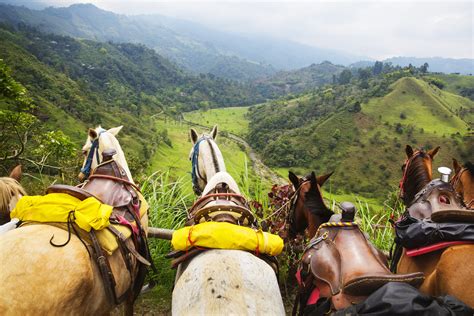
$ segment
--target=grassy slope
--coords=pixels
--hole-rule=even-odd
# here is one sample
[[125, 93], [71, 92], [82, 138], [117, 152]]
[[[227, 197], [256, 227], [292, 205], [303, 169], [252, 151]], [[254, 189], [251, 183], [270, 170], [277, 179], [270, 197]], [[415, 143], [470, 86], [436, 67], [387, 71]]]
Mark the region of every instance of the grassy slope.
[[205, 111], [198, 111], [188, 112], [184, 114], [185, 119], [192, 122], [203, 125], [210, 126], [217, 123], [221, 130], [224, 130], [240, 136], [245, 136], [248, 131], [248, 121], [245, 117], [248, 111], [248, 107], [234, 107], [232, 108], [227, 108], [213, 109]]
[[[454, 95], [450, 93], [445, 93], [423, 81], [413, 78], [408, 77], [398, 80], [392, 87], [393, 91], [382, 98], [376, 98], [369, 101], [363, 108], [363, 112], [375, 119], [379, 118], [381, 122], [386, 123], [395, 124], [399, 122], [403, 124], [409, 124], [421, 127], [427, 132], [437, 134], [450, 134], [458, 132], [464, 134], [467, 130], [467, 124], [454, 114], [454, 110], [458, 109], [461, 106], [463, 98]], [[407, 118], [401, 119], [402, 112]]]
[[[160, 144], [152, 160], [149, 173], [156, 170], [167, 171], [174, 177], [187, 177], [191, 178], [190, 174], [191, 170], [191, 163], [189, 160], [189, 154], [192, 147], [192, 144], [189, 138], [189, 127], [186, 123], [181, 123], [166, 117], [158, 117], [156, 121], [157, 130], [162, 132], [165, 128], [172, 143], [172, 148], [165, 144]], [[223, 154], [228, 172], [238, 181], [245, 169], [245, 160], [248, 160], [247, 154], [238, 146], [232, 141], [226, 138], [217, 136], [217, 143]], [[191, 190], [191, 184], [188, 189]]]

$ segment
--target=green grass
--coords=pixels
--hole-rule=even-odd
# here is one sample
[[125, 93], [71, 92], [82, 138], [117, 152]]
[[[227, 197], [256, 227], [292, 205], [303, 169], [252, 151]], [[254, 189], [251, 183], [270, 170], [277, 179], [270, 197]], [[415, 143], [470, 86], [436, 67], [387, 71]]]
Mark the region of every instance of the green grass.
[[[375, 119], [379, 119], [390, 124], [395, 124], [400, 123], [406, 125], [410, 124], [419, 128], [423, 128], [425, 132], [441, 135], [445, 134], [448, 135], [459, 132], [464, 135], [467, 131], [467, 124], [452, 112], [458, 108], [462, 98], [442, 91], [421, 80], [410, 77], [406, 77], [399, 80], [392, 85], [392, 92], [381, 98], [374, 98], [362, 106], [363, 113]], [[406, 117], [401, 119], [402, 114]]]
[[202, 110], [184, 113], [184, 118], [189, 121], [202, 125], [211, 127], [215, 124], [217, 124], [221, 131], [226, 131], [241, 136], [245, 136], [248, 131], [248, 120], [245, 116], [248, 111], [248, 107], [231, 107], [227, 108], [212, 109], [204, 111]]

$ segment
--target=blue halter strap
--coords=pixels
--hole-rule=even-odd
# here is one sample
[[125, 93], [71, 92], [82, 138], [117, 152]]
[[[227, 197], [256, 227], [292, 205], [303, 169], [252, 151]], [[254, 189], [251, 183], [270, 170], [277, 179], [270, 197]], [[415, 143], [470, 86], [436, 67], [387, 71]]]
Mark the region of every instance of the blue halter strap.
[[200, 143], [203, 141], [208, 139], [209, 138], [204, 136], [199, 139], [194, 146], [193, 150], [192, 161], [192, 177], [193, 189], [196, 194], [199, 195], [203, 192], [199, 186], [199, 184], [198, 179], [205, 180], [201, 175], [199, 171], [198, 161], [199, 157], [199, 151]]
[[97, 138], [93, 141], [88, 155], [86, 161], [86, 163], [83, 168], [82, 167], [80, 172], [84, 174], [86, 179], [90, 176], [93, 159], [94, 155], [96, 155], [97, 164], [99, 165], [100, 163], [100, 159], [98, 149], [99, 151], [99, 139], [101, 134], [105, 132], [105, 130], [101, 130], [103, 131], [100, 131]]

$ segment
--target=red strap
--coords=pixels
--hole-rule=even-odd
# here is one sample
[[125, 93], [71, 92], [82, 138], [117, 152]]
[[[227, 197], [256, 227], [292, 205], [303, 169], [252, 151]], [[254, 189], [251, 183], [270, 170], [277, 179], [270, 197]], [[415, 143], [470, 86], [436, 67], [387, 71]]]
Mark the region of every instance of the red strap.
[[427, 246], [408, 250], [407, 248], [406, 253], [409, 258], [410, 257], [418, 256], [438, 250], [447, 248], [456, 245], [470, 244], [474, 244], [474, 242], [472, 241], [449, 241], [445, 242], [442, 242]]
[[320, 291], [318, 287], [315, 287], [311, 293], [308, 299], [307, 304], [308, 305], [312, 305], [316, 304], [318, 300], [320, 297]]

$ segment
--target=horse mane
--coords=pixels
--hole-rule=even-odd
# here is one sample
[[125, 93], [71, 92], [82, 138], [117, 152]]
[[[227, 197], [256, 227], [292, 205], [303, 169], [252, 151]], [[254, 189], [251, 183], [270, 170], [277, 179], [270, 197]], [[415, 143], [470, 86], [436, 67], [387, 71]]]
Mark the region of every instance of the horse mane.
[[313, 215], [321, 217], [322, 221], [325, 222], [329, 221], [330, 217], [334, 214], [325, 204], [315, 178], [313, 179], [310, 175], [305, 177], [306, 179], [310, 179], [311, 183], [311, 187], [305, 194], [305, 199], [304, 204], [310, 211]]
[[464, 168], [466, 168], [471, 175], [474, 176], [474, 164], [470, 162], [465, 162], [464, 164]]
[[231, 190], [237, 194], [241, 194], [237, 184], [235, 180], [233, 178], [229, 173], [224, 171], [221, 171], [217, 173], [208, 181], [203, 191], [202, 196], [206, 195], [215, 188], [218, 184], [223, 183], [227, 184], [230, 190]]
[[423, 162], [424, 159], [427, 155], [427, 153], [420, 151], [419, 155], [413, 159], [407, 167], [409, 168], [406, 172], [406, 177], [404, 185], [404, 192], [410, 197], [406, 200], [409, 202], [413, 199], [415, 195], [425, 187], [425, 185], [431, 181], [431, 178], [427, 171]]
[[27, 194], [23, 187], [14, 179], [9, 177], [0, 177], [0, 216], [9, 213], [9, 205], [12, 197], [15, 196], [21, 195], [23, 196]]

